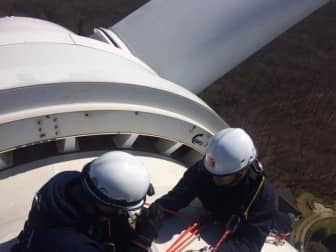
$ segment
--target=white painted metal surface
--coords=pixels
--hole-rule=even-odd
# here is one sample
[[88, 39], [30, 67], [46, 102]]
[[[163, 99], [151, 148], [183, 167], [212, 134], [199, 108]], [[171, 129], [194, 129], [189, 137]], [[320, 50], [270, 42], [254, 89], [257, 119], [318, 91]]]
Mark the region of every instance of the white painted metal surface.
[[116, 32], [134, 54], [153, 68], [160, 76], [183, 86], [195, 93], [199, 92], [218, 79], [224, 74], [286, 30], [324, 4], [329, 0], [198, 0], [152, 0], [110, 28]]
[[[34, 32], [37, 33], [43, 32], [47, 32], [63, 34], [74, 34], [73, 32], [57, 24], [48, 21], [35, 18], [25, 17], [19, 17], [21, 18], [11, 16], [10, 17], [6, 17], [0, 18], [0, 32], [7, 32], [11, 33], [22, 32], [27, 32], [27, 34]], [[44, 38], [40, 38], [40, 40], [42, 39]]]
[[[76, 146], [68, 147], [71, 141], [76, 141], [75, 137], [89, 135], [114, 134], [136, 134], [153, 136], [184, 144], [201, 153], [206, 145], [192, 142], [195, 135], [202, 134], [207, 139], [220, 128], [226, 127], [226, 123], [198, 97], [189, 91], [173, 83], [161, 78], [146, 65], [125, 50], [121, 50], [103, 42], [79, 36], [65, 30], [50, 29], [50, 22], [34, 20], [29, 27], [36, 25], [39, 33], [30, 32], [30, 30], [20, 29], [18, 24], [26, 21], [30, 24], [31, 19], [21, 18], [2, 18], [0, 22], [0, 70], [0, 121], [0, 153], [6, 152], [29, 145], [73, 137], [73, 139], [62, 140], [63, 147], [58, 143], [59, 151], [78, 150]], [[7, 29], [8, 21], [17, 22], [14, 29]], [[6, 159], [2, 158], [2, 167], [6, 167]], [[124, 148], [132, 147], [126, 144]], [[39, 27], [43, 27], [40, 32]]]

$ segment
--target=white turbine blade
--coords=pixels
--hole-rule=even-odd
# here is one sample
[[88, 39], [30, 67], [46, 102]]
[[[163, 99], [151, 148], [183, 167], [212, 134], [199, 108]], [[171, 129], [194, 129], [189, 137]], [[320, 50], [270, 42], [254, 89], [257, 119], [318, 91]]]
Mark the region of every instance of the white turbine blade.
[[153, 0], [142, 7], [109, 29], [111, 29], [118, 34], [123, 41], [135, 55], [148, 64], [162, 77], [179, 84], [196, 93], [201, 91], [245, 59], [302, 19], [327, 2], [327, 0], [201, 0]]

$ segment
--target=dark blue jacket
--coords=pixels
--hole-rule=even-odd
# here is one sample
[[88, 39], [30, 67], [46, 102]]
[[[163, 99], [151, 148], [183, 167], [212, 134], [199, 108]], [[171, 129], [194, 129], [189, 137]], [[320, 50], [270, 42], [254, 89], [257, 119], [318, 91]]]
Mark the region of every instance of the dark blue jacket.
[[[76, 243], [81, 246], [79, 250], [86, 251], [101, 251], [100, 245], [106, 242], [112, 242], [124, 245], [125, 240], [129, 238], [130, 232], [128, 221], [128, 216], [103, 216], [96, 213], [88, 214], [71, 196], [68, 190], [70, 184], [76, 182], [80, 183], [81, 173], [76, 171], [66, 171], [56, 175], [47, 182], [35, 195], [29, 215], [28, 219], [23, 230], [19, 236], [21, 250], [26, 251], [45, 251], [47, 247], [55, 249], [52, 251], [58, 251], [57, 246], [64, 252], [70, 237], [74, 237], [74, 241], [68, 251], [72, 251]], [[58, 240], [53, 239], [54, 233], [57, 233]], [[55, 244], [50, 244], [51, 239], [55, 241]], [[87, 246], [87, 250], [83, 249]]]
[[[201, 160], [187, 170], [184, 175], [177, 184], [170, 192], [159, 199], [158, 203], [165, 208], [173, 210], [178, 210], [187, 206], [195, 197], [199, 198], [205, 208], [211, 212], [216, 218], [226, 222], [229, 217], [233, 214], [241, 215], [251, 200], [258, 187], [260, 179], [258, 174], [251, 170], [238, 186], [230, 187], [226, 187], [216, 186], [212, 181], [212, 177], [205, 169], [203, 165], [203, 160]], [[247, 221], [243, 218], [236, 232], [223, 243], [220, 250], [225, 252], [234, 251], [260, 251], [272, 224], [272, 220], [275, 210], [275, 202], [273, 190], [271, 183], [266, 179], [264, 185], [250, 209]]]
[[81, 173], [76, 171], [66, 171], [56, 175], [47, 182], [35, 195], [29, 215], [29, 220], [33, 226], [38, 228], [63, 227], [69, 227], [82, 230], [84, 214], [80, 212], [68, 194], [66, 190], [69, 183], [75, 180], [80, 179]]

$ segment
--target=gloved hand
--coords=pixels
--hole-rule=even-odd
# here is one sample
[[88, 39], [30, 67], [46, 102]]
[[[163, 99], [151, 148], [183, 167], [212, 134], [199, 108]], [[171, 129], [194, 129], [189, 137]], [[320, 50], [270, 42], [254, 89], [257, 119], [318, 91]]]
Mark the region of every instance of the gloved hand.
[[143, 208], [140, 214], [137, 219], [135, 229], [136, 234], [137, 238], [142, 244], [146, 246], [150, 246], [153, 240], [157, 237], [164, 218], [164, 212], [162, 207], [157, 203], [153, 203], [149, 208]]

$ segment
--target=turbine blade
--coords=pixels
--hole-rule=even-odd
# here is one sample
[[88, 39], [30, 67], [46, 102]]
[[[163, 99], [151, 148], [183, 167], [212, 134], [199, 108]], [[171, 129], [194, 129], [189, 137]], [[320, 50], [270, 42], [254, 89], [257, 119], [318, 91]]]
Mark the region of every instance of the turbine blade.
[[152, 0], [110, 28], [118, 35], [134, 54], [150, 66], [162, 77], [181, 85], [195, 93], [200, 92], [238, 64], [282, 33], [329, 1], [326, 0], [199, 0]]

